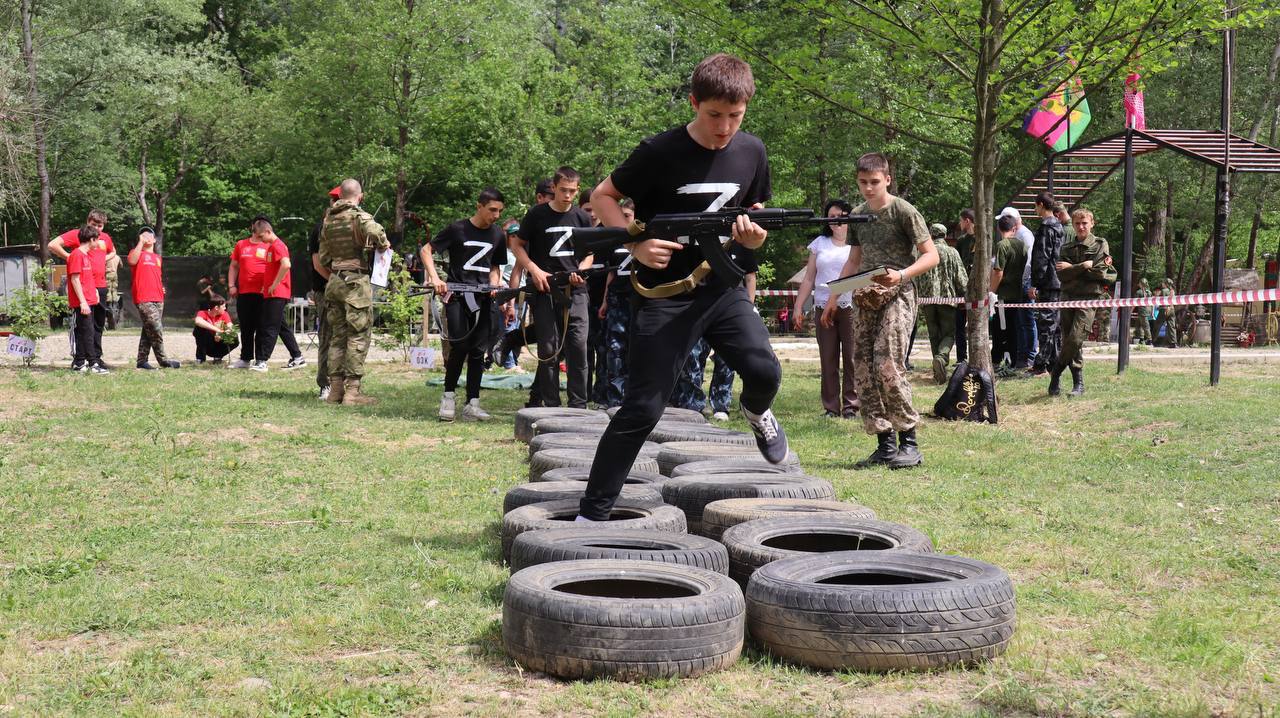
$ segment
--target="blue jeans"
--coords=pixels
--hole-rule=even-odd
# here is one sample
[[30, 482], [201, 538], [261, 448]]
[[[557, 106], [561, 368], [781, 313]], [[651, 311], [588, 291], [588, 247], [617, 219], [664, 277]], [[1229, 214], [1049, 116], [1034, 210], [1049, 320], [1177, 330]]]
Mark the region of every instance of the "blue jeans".
[[[1015, 366], [1022, 368], [1033, 366], [1038, 353], [1038, 332], [1032, 311], [1024, 309], [1017, 312], [1018, 332]], [[1024, 298], [1027, 294], [1028, 286], [1024, 284], [1023, 291]]]

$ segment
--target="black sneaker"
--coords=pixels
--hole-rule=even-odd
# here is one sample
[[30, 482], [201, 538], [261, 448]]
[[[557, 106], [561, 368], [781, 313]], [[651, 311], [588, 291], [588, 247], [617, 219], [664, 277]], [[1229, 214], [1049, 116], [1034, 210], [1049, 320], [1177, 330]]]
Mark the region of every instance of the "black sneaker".
[[99, 374], [99, 375], [111, 373], [109, 369], [104, 365], [100, 363], [90, 365], [88, 371], [93, 374]]
[[88, 364], [85, 362], [73, 362], [70, 368], [71, 371], [76, 372], [83, 373], [88, 370]]
[[288, 370], [305, 366], [307, 362], [303, 356], [299, 355], [299, 356], [291, 358], [286, 364], [284, 368]]
[[157, 367], [153, 365], [146, 361], [141, 361], [136, 363], [136, 368], [141, 370], [145, 370], [152, 371], [157, 370]]
[[93, 364], [105, 370], [109, 371], [112, 368], [107, 365], [100, 359]]
[[779, 464], [787, 458], [788, 450], [788, 443], [785, 433], [770, 410], [766, 410], [757, 420], [752, 420], [743, 408], [743, 413], [752, 429], [756, 440], [757, 446], [763, 457], [772, 464]]
[[180, 368], [180, 363], [176, 360], [165, 360], [161, 362], [160, 361], [161, 367], [169, 369], [176, 369]]

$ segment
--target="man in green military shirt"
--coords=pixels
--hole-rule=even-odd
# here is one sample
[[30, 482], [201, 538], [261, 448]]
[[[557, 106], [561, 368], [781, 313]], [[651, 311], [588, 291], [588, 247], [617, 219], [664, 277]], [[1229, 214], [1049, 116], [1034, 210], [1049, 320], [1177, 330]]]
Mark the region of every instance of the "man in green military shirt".
[[[1106, 241], [1091, 234], [1095, 218], [1088, 209], [1077, 209], [1071, 215], [1076, 237], [1066, 240], [1056, 265], [1061, 286], [1061, 301], [1100, 299], [1117, 277]], [[1062, 348], [1057, 365], [1053, 368], [1048, 393], [1052, 396], [1060, 395], [1060, 376], [1069, 366], [1073, 379], [1072, 397], [1084, 394], [1082, 348], [1094, 316], [1095, 309], [1063, 309], [1060, 314], [1063, 333]]]
[[319, 270], [326, 280], [325, 297], [326, 317], [331, 331], [328, 358], [330, 393], [327, 402], [347, 405], [370, 404], [375, 400], [361, 394], [361, 384], [373, 321], [373, 303], [370, 279], [371, 257], [368, 252], [386, 250], [390, 246], [383, 227], [358, 206], [364, 195], [360, 183], [350, 177], [340, 184], [340, 196], [325, 215], [320, 233]]
[[[1151, 306], [1142, 306], [1135, 309], [1132, 313], [1133, 318], [1130, 323], [1136, 324], [1136, 334], [1135, 338], [1140, 344], [1152, 345], [1151, 320]], [[1146, 299], [1153, 296], [1145, 277], [1140, 279], [1139, 286], [1135, 293], [1136, 298]]]
[[[929, 230], [939, 255], [939, 263], [916, 280], [917, 298], [964, 297], [968, 279], [959, 252], [945, 243], [946, 227], [941, 224], [932, 224]], [[947, 367], [956, 332], [955, 309], [954, 305], [924, 304], [919, 309], [925, 319], [931, 348], [933, 377], [936, 383], [942, 384], [947, 381]]]
[[[1018, 221], [1011, 214], [997, 218], [997, 230], [1001, 237], [994, 249], [994, 262], [990, 274], [990, 291], [996, 293], [1001, 303], [1019, 303], [1023, 301], [1022, 278], [1022, 268], [1026, 265], [1027, 253], [1025, 244], [1017, 237]], [[992, 365], [998, 367], [1004, 354], [1008, 353], [1010, 367], [1019, 368], [1024, 357], [1019, 356], [1020, 336], [1020, 314], [1025, 309], [1002, 309], [1003, 321], [999, 312], [992, 317], [990, 328], [992, 338]]]
[[[1178, 347], [1175, 324], [1173, 320], [1175, 312], [1173, 305], [1164, 305], [1155, 309], [1155, 325], [1153, 329], [1153, 339], [1158, 339], [1162, 330], [1165, 334], [1165, 339], [1167, 346]], [[1162, 297], [1173, 296], [1175, 293], [1172, 278], [1164, 278], [1156, 295]]]

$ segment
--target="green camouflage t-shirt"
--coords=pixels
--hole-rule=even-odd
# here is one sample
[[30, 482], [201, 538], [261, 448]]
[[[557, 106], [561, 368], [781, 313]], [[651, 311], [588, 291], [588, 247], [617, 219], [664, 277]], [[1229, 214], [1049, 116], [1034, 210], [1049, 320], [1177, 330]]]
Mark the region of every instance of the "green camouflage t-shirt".
[[[861, 247], [862, 258], [860, 272], [882, 266], [899, 270], [910, 266], [915, 260], [913, 252], [917, 245], [931, 239], [925, 220], [919, 211], [912, 205], [899, 197], [894, 197], [885, 208], [876, 213], [877, 221], [869, 223], [851, 225], [850, 243]], [[854, 213], [872, 213], [865, 202], [854, 209]]]
[[1022, 269], [1026, 263], [1026, 252], [1025, 245], [1014, 236], [1001, 239], [996, 247], [994, 268], [1004, 272], [1001, 282], [997, 289], [997, 295], [1002, 302], [1017, 303], [1024, 300], [1022, 288]]

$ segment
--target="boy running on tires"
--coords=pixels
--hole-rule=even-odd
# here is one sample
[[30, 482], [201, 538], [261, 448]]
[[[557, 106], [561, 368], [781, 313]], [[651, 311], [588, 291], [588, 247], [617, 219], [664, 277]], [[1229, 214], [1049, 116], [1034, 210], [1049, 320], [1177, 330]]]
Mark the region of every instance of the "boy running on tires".
[[[769, 408], [781, 382], [781, 367], [771, 348], [767, 332], [742, 286], [730, 286], [713, 272], [689, 289], [687, 281], [705, 260], [698, 246], [647, 238], [630, 245], [635, 271], [631, 278], [637, 294], [631, 328], [628, 382], [622, 404], [602, 437], [580, 507], [580, 520], [607, 520], [636, 455], [661, 416], [683, 365], [701, 337], [743, 378], [740, 403], [765, 458], [777, 464], [787, 456], [787, 438]], [[695, 114], [691, 122], [643, 140], [617, 169], [592, 192], [592, 207], [605, 226], [627, 227], [618, 202], [627, 196], [634, 201], [636, 220], [646, 222], [656, 214], [716, 211], [726, 207], [760, 208], [771, 196], [769, 165], [764, 145], [756, 136], [738, 131], [756, 86], [749, 64], [728, 54], [716, 54], [701, 61], [692, 74], [690, 102]], [[768, 233], [742, 214], [732, 229], [731, 241], [749, 249], [761, 247]]]

